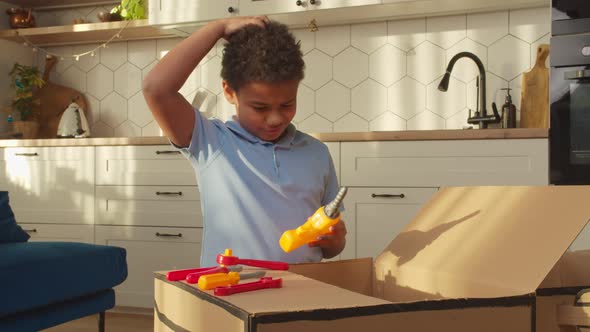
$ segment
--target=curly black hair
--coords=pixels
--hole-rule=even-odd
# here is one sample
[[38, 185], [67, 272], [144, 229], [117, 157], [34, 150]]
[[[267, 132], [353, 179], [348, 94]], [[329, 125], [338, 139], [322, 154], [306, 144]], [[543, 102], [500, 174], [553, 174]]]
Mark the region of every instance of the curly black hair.
[[221, 76], [233, 90], [237, 91], [246, 83], [253, 81], [259, 81], [273, 83], [290, 80], [302, 80], [304, 76], [304, 63], [299, 43], [289, 31], [286, 25], [271, 20], [264, 28], [253, 24], [248, 25], [232, 34], [228, 39], [223, 51]]

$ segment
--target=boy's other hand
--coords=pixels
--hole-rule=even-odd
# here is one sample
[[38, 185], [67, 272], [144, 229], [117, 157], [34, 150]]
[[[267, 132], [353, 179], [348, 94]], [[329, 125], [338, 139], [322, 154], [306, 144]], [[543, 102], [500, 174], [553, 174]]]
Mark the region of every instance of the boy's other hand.
[[311, 242], [309, 244], [310, 247], [319, 247], [322, 249], [324, 258], [328, 259], [338, 255], [344, 249], [346, 242], [346, 236], [347, 232], [345, 224], [343, 219], [336, 224], [330, 227], [328, 234], [318, 237], [317, 241]]
[[251, 17], [238, 17], [223, 19], [222, 21], [224, 24], [224, 34], [223, 38], [227, 40], [229, 36], [242, 28], [247, 25], [254, 24], [259, 26], [265, 28], [267, 23], [271, 23], [267, 16], [253, 16]]

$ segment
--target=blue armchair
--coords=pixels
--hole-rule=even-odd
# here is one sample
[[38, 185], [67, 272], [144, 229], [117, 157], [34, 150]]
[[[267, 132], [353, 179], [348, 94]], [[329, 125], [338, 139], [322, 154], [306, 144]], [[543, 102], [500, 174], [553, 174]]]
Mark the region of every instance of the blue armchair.
[[27, 242], [29, 236], [16, 224], [13, 213], [8, 203], [8, 192], [0, 192], [0, 331], [22, 332], [42, 330], [72, 320], [99, 313], [98, 330], [103, 332], [105, 321], [104, 312], [115, 306], [115, 295], [112, 288], [125, 280], [127, 276], [126, 251], [122, 248], [80, 243], [54, 242]]

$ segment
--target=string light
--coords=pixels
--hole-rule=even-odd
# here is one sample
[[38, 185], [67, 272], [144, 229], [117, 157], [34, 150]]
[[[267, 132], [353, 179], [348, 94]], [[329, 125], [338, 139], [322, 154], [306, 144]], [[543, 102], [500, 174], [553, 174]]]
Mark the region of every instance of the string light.
[[24, 40], [23, 45], [27, 47], [32, 47], [32, 52], [41, 52], [49, 56], [58, 57], [62, 62], [66, 58], [70, 58], [79, 61], [81, 57], [88, 55], [94, 57], [97, 51], [101, 48], [108, 48], [108, 44], [112, 42], [113, 40], [122, 38], [122, 31], [129, 25], [130, 21], [127, 21], [125, 25], [118, 30], [114, 35], [105, 42], [96, 47], [95, 48], [85, 52], [65, 56], [60, 54], [53, 53], [33, 43], [25, 36], [19, 34], [17, 29], [16, 34]]

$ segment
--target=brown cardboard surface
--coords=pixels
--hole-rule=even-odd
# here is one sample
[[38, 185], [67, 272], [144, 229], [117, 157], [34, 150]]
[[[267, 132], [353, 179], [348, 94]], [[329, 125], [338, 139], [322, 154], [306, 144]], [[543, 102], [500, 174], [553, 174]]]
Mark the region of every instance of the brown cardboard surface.
[[414, 301], [450, 298], [498, 298], [533, 293], [585, 225], [590, 217], [590, 205], [586, 202], [590, 194], [590, 186], [544, 187], [467, 187], [445, 188], [438, 192], [425, 206], [411, 223], [390, 244], [375, 262], [375, 295], [394, 301]]
[[321, 264], [310, 263], [308, 264], [298, 264], [290, 265], [289, 271], [298, 274], [339, 287], [361, 294], [372, 296], [373, 268], [373, 262], [372, 258], [364, 258], [360, 259], [356, 259], [326, 262]]
[[256, 326], [256, 332], [326, 332], [330, 331], [345, 332], [356, 332], [360, 331], [383, 332], [401, 331], [422, 332], [444, 331], [463, 332], [473, 331], [484, 332], [496, 332], [500, 331], [507, 332], [516, 332], [531, 331], [531, 307], [525, 307], [495, 308], [476, 308], [451, 310], [393, 313], [378, 315], [345, 318], [337, 320], [328, 320], [318, 321], [306, 320], [269, 324], [261, 324]]
[[568, 304], [570, 305], [574, 303], [575, 295], [558, 295], [554, 296], [541, 296], [537, 297], [536, 308], [536, 326], [537, 324], [536, 332], [560, 332], [560, 328], [558, 322], [557, 312], [560, 305]]

